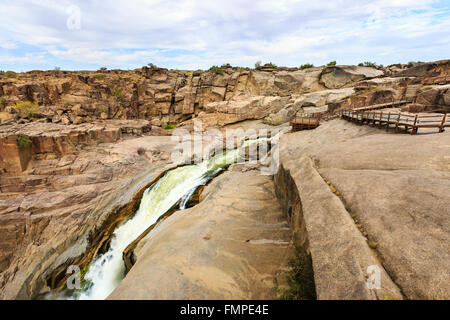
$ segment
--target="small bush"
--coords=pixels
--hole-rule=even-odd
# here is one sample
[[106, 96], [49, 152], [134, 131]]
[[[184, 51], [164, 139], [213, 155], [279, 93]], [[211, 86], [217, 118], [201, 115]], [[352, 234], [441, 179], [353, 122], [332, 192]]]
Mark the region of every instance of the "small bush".
[[316, 300], [316, 295], [314, 279], [314, 275], [311, 257], [302, 247], [295, 246], [295, 256], [288, 262], [289, 272], [288, 270], [287, 281], [290, 288], [283, 290], [280, 299], [285, 300]]
[[21, 150], [27, 149], [31, 144], [32, 142], [30, 138], [27, 135], [23, 134], [19, 134], [16, 141], [18, 148]]
[[17, 73], [13, 71], [7, 71], [3, 74], [8, 78], [13, 78], [17, 77]]
[[368, 241], [368, 244], [370, 248], [375, 249], [377, 248], [378, 244], [377, 242], [372, 241]]
[[277, 65], [276, 65], [271, 62], [268, 63], [263, 66], [268, 67], [275, 69], [277, 68]]
[[300, 69], [306, 69], [314, 67], [314, 65], [309, 63], [305, 64], [304, 64], [300, 66]]
[[328, 63], [327, 66], [336, 66], [336, 61], [332, 61]]
[[165, 125], [162, 125], [162, 128], [166, 130], [170, 130], [175, 128], [176, 126], [176, 124], [169, 124]]
[[186, 71], [185, 74], [189, 76], [192, 76], [193, 74], [194, 73], [190, 71]]
[[54, 71], [58, 71], [58, 72], [62, 69], [59, 67], [55, 66], [54, 69]]
[[154, 68], [158, 68], [155, 64], [151, 63], [148, 63], [148, 66], [153, 69]]
[[374, 62], [365, 61], [365, 62], [358, 64], [358, 66], [373, 67], [377, 66], [376, 65], [376, 63]]
[[18, 112], [19, 116], [24, 117], [32, 117], [39, 112], [39, 108], [38, 107], [35, 103], [28, 101], [21, 101], [16, 103], [16, 108]]
[[262, 62], [261, 61], [257, 61], [255, 64], [255, 69], [259, 68], [260, 66], [261, 68], [261, 64]]
[[141, 147], [140, 146], [137, 150], [138, 155], [142, 156], [143, 155], [145, 154], [147, 150], [145, 148]]
[[100, 80], [105, 78], [105, 74], [103, 73], [95, 73], [94, 75], [93, 73], [93, 77], [96, 79], [99, 79]]
[[217, 74], [223, 75], [224, 73], [224, 72], [221, 67], [215, 66], [213, 66], [208, 70], [213, 71]]
[[124, 95], [119, 87], [115, 87], [113, 91], [113, 95], [116, 96], [117, 99], [122, 102], [125, 100], [125, 96]]

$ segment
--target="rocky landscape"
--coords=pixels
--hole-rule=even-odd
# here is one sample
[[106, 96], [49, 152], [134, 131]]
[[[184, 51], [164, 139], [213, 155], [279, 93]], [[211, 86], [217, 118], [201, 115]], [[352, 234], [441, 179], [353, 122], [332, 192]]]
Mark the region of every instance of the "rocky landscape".
[[[401, 111], [445, 113], [450, 111], [450, 60], [387, 66], [328, 66], [303, 69], [265, 66], [254, 69], [223, 66], [204, 71], [170, 70], [152, 67], [133, 70], [63, 71], [33, 71], [18, 74], [0, 72], [0, 299], [35, 299], [63, 286], [67, 267], [73, 263], [86, 268], [94, 257], [107, 248], [114, 229], [135, 212], [145, 189], [174, 164], [170, 156], [178, 144], [170, 135], [175, 127], [193, 131], [195, 121], [201, 121], [201, 129], [216, 128], [222, 131], [232, 128], [279, 129], [289, 132], [289, 119], [295, 114], [320, 112], [330, 114], [355, 107], [402, 100], [408, 101]], [[134, 266], [109, 298], [114, 299], [275, 299], [287, 285], [288, 261], [296, 246], [308, 253], [312, 263], [314, 290], [318, 299], [449, 299], [450, 235], [450, 136], [448, 132], [414, 135], [399, 134], [335, 119], [323, 122], [316, 130], [284, 134], [279, 142], [280, 158], [278, 172], [272, 176], [260, 176], [258, 167], [248, 168], [234, 165], [206, 186], [199, 196], [200, 202], [192, 208], [176, 212], [161, 221], [134, 248]], [[381, 268], [382, 289], [369, 289], [366, 285], [368, 266]]]

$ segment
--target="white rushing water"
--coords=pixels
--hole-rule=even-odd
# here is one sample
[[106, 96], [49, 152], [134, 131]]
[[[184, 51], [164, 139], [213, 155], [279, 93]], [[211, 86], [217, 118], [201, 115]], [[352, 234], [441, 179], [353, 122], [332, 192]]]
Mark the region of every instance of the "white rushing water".
[[[169, 171], [161, 178], [144, 192], [139, 208], [132, 218], [124, 222], [114, 231], [109, 250], [95, 259], [91, 264], [84, 278], [90, 283], [89, 287], [84, 291], [74, 294], [73, 299], [105, 299], [118, 285], [125, 275], [125, 267], [122, 256], [123, 252], [129, 244], [139, 237], [145, 230], [157, 221], [159, 217], [169, 210], [180, 201], [180, 209], [184, 209], [187, 202], [198, 186], [203, 185], [229, 164], [236, 162], [240, 149], [234, 149], [215, 156], [198, 164], [182, 166]], [[259, 140], [245, 141], [241, 148], [246, 146]]]

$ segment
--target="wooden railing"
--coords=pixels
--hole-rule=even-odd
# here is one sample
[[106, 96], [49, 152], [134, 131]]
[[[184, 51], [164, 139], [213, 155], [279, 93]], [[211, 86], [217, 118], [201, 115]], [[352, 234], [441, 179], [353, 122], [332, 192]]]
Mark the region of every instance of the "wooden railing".
[[400, 127], [404, 127], [405, 132], [411, 129], [411, 134], [416, 134], [420, 128], [437, 128], [439, 132], [443, 132], [445, 127], [450, 127], [450, 122], [446, 114], [413, 114], [397, 112], [369, 111], [353, 110], [349, 111], [341, 111], [341, 117], [344, 119], [364, 124], [370, 124], [374, 126], [382, 127], [385, 126], [388, 130], [392, 124], [396, 132]]
[[385, 103], [375, 104], [362, 107], [359, 107], [351, 109], [353, 111], [363, 111], [376, 110], [383, 109], [391, 107], [394, 108], [394, 107], [410, 103], [406, 100], [394, 101], [393, 99], [392, 101]]

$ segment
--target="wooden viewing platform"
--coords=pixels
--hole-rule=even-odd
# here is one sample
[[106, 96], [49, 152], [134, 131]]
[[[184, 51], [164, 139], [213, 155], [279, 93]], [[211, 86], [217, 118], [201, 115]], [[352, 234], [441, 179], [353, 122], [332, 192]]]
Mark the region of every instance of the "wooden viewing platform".
[[294, 116], [290, 122], [293, 131], [307, 130], [317, 128], [320, 124], [320, 118], [315, 116], [305, 116], [303, 115], [299, 116]]
[[363, 111], [376, 110], [383, 109], [391, 107], [393, 108], [394, 107], [410, 103], [412, 103], [406, 100], [401, 100], [403, 101], [393, 101], [385, 103], [370, 105], [369, 106], [354, 108], [350, 110], [355, 111]]
[[354, 109], [350, 111], [341, 111], [341, 118], [351, 121], [363, 124], [370, 124], [382, 128], [384, 125], [388, 130], [392, 124], [396, 131], [401, 127], [403, 127], [405, 131], [411, 130], [411, 134], [416, 134], [420, 128], [437, 128], [439, 132], [443, 132], [445, 127], [450, 127], [450, 122], [446, 114], [413, 114], [397, 112], [369, 111], [356, 111]]

